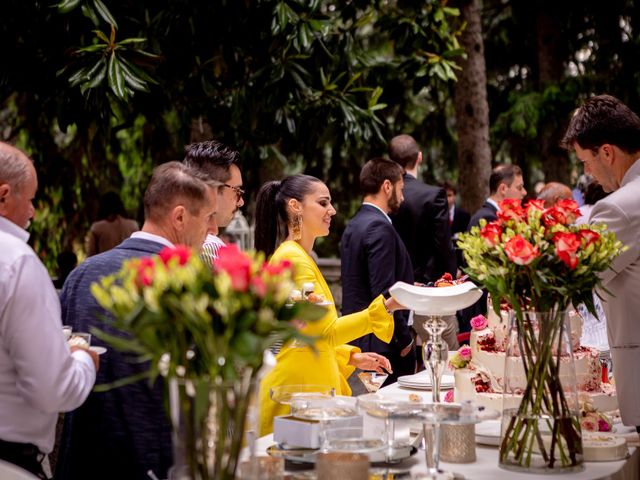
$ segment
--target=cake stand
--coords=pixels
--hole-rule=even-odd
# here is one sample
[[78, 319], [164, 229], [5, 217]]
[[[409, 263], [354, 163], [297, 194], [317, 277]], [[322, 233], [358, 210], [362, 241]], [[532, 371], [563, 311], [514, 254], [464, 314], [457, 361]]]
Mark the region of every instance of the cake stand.
[[390, 293], [399, 303], [421, 315], [428, 317], [424, 324], [425, 329], [429, 334], [429, 338], [423, 346], [423, 361], [430, 374], [432, 385], [433, 402], [440, 402], [441, 379], [448, 360], [448, 346], [442, 338], [442, 334], [446, 327], [446, 323], [443, 317], [453, 315], [459, 310], [474, 304], [482, 295], [482, 291], [472, 282], [467, 281], [458, 285], [447, 287], [425, 287], [408, 284], [404, 282], [398, 282], [389, 289]]

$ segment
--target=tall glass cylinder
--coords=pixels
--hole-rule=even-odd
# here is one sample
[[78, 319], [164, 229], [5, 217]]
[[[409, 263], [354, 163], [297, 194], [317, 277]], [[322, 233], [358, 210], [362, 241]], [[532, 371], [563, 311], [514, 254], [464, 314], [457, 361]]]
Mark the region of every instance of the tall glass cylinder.
[[240, 452], [245, 434], [245, 426], [251, 403], [255, 390], [255, 383], [249, 371], [246, 377], [233, 382], [170, 380], [169, 385], [170, 414], [173, 430], [174, 464], [169, 476], [169, 480], [229, 480], [234, 479]]
[[576, 377], [569, 317], [563, 309], [557, 309], [547, 312], [512, 312], [506, 355], [500, 452], [500, 466], [508, 470], [531, 471], [538, 473], [557, 473], [582, 469], [583, 458]]

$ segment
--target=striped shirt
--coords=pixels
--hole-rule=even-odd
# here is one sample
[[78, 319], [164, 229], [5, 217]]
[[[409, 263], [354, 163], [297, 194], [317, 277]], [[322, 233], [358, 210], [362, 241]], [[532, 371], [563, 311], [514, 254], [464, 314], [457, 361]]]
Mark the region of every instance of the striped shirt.
[[201, 256], [204, 261], [212, 265], [214, 261], [218, 258], [218, 252], [220, 248], [226, 245], [219, 237], [211, 234], [208, 234], [202, 247]]

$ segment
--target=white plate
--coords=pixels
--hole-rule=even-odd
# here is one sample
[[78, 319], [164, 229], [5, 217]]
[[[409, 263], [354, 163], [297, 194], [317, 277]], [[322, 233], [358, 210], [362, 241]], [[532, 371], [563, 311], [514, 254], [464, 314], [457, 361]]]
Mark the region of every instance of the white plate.
[[[432, 388], [430, 376], [426, 370], [413, 375], [402, 376], [398, 378], [397, 383], [402, 387], [426, 390], [431, 390]], [[441, 381], [441, 389], [450, 389], [454, 387], [455, 380], [453, 375], [443, 374]]]
[[389, 290], [390, 294], [401, 304], [421, 315], [454, 315], [456, 311], [467, 307], [475, 303], [481, 297], [482, 291], [473, 283], [468, 281], [461, 284], [449, 287], [422, 287], [413, 285], [403, 282], [396, 282]]
[[105, 347], [97, 346], [90, 346], [89, 348], [90, 350], [95, 352], [99, 355], [101, 355], [107, 352], [107, 350]]
[[501, 420], [486, 420], [475, 425], [475, 433], [476, 443], [484, 445], [495, 446], [500, 446], [500, 438]]

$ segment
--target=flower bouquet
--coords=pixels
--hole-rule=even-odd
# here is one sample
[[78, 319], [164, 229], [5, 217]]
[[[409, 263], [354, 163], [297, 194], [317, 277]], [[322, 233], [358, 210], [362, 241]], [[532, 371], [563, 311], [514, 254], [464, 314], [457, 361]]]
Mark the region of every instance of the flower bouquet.
[[133, 259], [124, 263], [120, 271], [92, 285], [92, 292], [99, 304], [113, 315], [113, 326], [127, 336], [110, 335], [99, 331], [94, 332], [117, 349], [136, 354], [140, 360], [148, 360], [150, 367], [146, 375], [151, 381], [161, 376], [166, 378], [170, 397], [170, 414], [174, 430], [174, 467], [171, 479], [229, 479], [234, 477], [252, 391], [263, 360], [263, 352], [275, 343], [293, 340], [310, 343], [315, 339], [302, 335], [291, 320], [312, 321], [320, 318], [326, 313], [324, 308], [308, 303], [286, 304], [292, 287], [292, 266], [288, 262], [272, 265], [265, 262], [263, 256], [243, 253], [234, 244], [222, 248], [212, 269], [186, 247], [165, 248], [158, 256]]
[[598, 273], [607, 269], [623, 248], [605, 225], [573, 225], [580, 213], [577, 204], [571, 200], [561, 200], [555, 206], [545, 209], [541, 201], [531, 200], [524, 208], [519, 200], [506, 200], [501, 202], [497, 220], [490, 223], [483, 221], [469, 233], [461, 234], [458, 244], [462, 250], [468, 266], [465, 270], [473, 281], [483, 285], [491, 294], [494, 309], [498, 315], [501, 301], [507, 301], [512, 309], [512, 329], [515, 333], [507, 348], [511, 348], [511, 354], [521, 357], [526, 381], [523, 387], [517, 388], [510, 384], [508, 360], [505, 371], [504, 392], [521, 398], [518, 409], [504, 410], [500, 458], [501, 467], [514, 469], [537, 469], [545, 471], [566, 471], [579, 467], [582, 461], [582, 447], [577, 394], [562, 386], [560, 371], [561, 360], [573, 362], [565, 311], [572, 304], [583, 304], [595, 315], [592, 292], [599, 283]]

